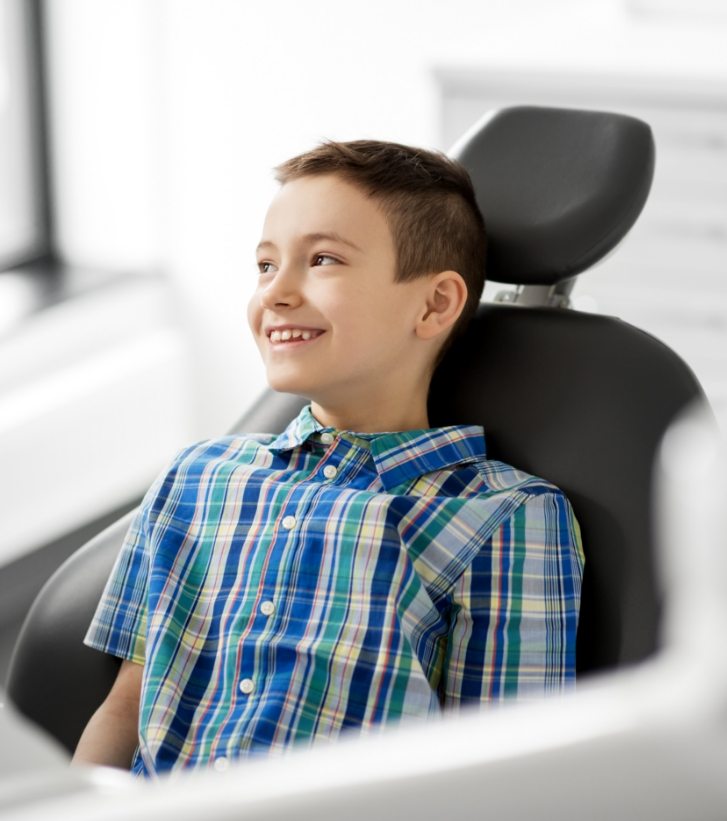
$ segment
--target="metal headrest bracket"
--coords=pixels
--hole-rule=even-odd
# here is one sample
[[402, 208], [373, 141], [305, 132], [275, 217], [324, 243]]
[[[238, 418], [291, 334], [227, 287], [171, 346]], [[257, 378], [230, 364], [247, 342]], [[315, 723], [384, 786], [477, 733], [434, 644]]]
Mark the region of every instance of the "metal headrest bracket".
[[572, 307], [570, 296], [576, 281], [577, 275], [552, 285], [519, 285], [513, 290], [504, 290], [497, 293], [494, 300], [496, 302], [507, 303], [523, 307], [546, 307], [564, 309], [568, 309]]

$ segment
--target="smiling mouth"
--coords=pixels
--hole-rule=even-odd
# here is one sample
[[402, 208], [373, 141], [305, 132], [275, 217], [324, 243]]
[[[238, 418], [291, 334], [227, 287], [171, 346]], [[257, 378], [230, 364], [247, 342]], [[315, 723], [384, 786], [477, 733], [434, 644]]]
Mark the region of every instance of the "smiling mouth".
[[268, 337], [270, 344], [274, 349], [293, 348], [301, 347], [310, 344], [320, 337], [325, 332], [321, 330], [289, 330], [287, 329], [281, 332], [276, 330], [271, 332]]

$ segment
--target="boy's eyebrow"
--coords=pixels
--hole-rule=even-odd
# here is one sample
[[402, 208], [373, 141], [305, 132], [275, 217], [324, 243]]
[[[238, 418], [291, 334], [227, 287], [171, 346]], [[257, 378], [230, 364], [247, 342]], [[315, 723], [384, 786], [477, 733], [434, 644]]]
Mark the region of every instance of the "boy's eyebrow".
[[[303, 235], [300, 239], [308, 244], [323, 240], [329, 240], [347, 245], [362, 253], [362, 249], [352, 241], [347, 239], [336, 232], [332, 231], [330, 232], [314, 232]], [[256, 251], [266, 247], [275, 247], [274, 242], [267, 240], [262, 240], [258, 245]]]

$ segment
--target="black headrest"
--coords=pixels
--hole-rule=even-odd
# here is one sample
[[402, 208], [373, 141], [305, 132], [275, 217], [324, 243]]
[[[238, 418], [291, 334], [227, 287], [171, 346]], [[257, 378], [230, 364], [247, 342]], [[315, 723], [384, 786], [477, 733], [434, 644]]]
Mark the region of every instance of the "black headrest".
[[636, 118], [613, 113], [540, 107], [512, 107], [488, 114], [455, 144], [449, 154], [462, 162], [471, 174], [488, 232], [488, 279], [503, 283], [530, 285], [551, 285], [582, 272], [604, 257], [619, 243], [637, 219], [648, 196], [653, 176], [655, 151], [651, 127]]

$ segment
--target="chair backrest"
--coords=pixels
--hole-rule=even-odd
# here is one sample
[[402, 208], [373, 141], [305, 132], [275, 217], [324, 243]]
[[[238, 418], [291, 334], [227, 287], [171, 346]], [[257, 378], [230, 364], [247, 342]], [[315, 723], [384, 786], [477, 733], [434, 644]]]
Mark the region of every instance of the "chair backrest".
[[[686, 404], [704, 397], [696, 378], [680, 358], [657, 340], [617, 319], [553, 307], [524, 307], [520, 303], [553, 301], [561, 305], [572, 278], [610, 252], [630, 229], [647, 198], [654, 168], [654, 147], [649, 127], [635, 119], [607, 113], [521, 107], [500, 111], [480, 123], [452, 151], [469, 168], [489, 230], [489, 277], [499, 282], [523, 285], [511, 304], [482, 304], [464, 336], [453, 345], [436, 372], [429, 398], [430, 424], [474, 423], [484, 425], [489, 457], [505, 461], [559, 484], [571, 499], [582, 529], [587, 560], [578, 641], [578, 670], [582, 674], [642, 660], [658, 648], [660, 597], [654, 566], [655, 543], [651, 512], [651, 469], [658, 443], [672, 419]], [[18, 708], [72, 750], [86, 721], [103, 697], [115, 675], [115, 662], [80, 644], [128, 524], [129, 515], [95, 538], [56, 573], [39, 595], [22, 628], [11, 665], [6, 691]], [[306, 400], [267, 391], [234, 428], [232, 432], [280, 432]]]

